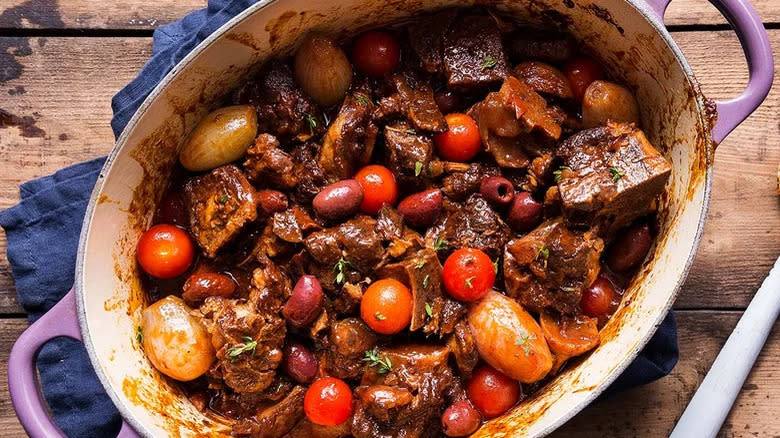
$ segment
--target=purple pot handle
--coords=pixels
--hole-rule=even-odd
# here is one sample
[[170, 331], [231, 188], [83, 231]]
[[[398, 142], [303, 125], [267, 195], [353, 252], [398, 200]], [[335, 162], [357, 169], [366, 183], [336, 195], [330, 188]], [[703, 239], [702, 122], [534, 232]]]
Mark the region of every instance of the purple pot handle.
[[[760, 18], [748, 0], [709, 0], [713, 5], [722, 13], [735, 30], [740, 41], [747, 60], [749, 71], [749, 82], [744, 91], [737, 97], [725, 101], [715, 100], [718, 118], [712, 130], [712, 139], [717, 145], [759, 106], [768, 94], [773, 84], [774, 69], [773, 56], [767, 33]], [[657, 14], [659, 21], [663, 22], [663, 16], [671, 0], [646, 0], [651, 9]]]
[[[67, 438], [65, 434], [57, 427], [50, 415], [44, 398], [39, 388], [35, 363], [38, 352], [43, 345], [54, 338], [65, 336], [81, 341], [81, 336], [75, 301], [75, 293], [72, 289], [55, 306], [23, 332], [14, 344], [10, 354], [8, 365], [8, 383], [11, 400], [20, 421], [30, 438]], [[124, 421], [117, 438], [137, 438], [140, 436]]]

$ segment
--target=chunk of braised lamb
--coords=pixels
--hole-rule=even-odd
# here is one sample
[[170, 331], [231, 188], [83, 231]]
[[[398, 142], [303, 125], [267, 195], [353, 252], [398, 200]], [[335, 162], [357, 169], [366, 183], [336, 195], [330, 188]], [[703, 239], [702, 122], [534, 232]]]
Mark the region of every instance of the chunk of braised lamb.
[[271, 133], [286, 142], [292, 140], [305, 141], [314, 136], [319, 136], [324, 132], [325, 124], [321, 109], [295, 83], [291, 69], [288, 65], [279, 61], [272, 61], [259, 72], [257, 76], [234, 93], [233, 100], [236, 103], [255, 105], [258, 113], [259, 132], [266, 132]]
[[582, 293], [596, 278], [600, 270], [599, 258], [604, 247], [603, 241], [591, 231], [583, 232], [570, 231], [560, 218], [544, 222], [539, 227], [522, 237], [511, 240], [505, 247], [503, 269], [507, 294], [516, 299], [528, 309], [534, 312], [550, 309], [569, 315], [576, 313]]
[[671, 173], [671, 167], [667, 160], [652, 146], [643, 133], [632, 124], [622, 123], [609, 123], [608, 126], [584, 130], [566, 139], [560, 146], [557, 152], [566, 168], [562, 170], [558, 184], [564, 215], [568, 223], [574, 226], [598, 225], [601, 232], [610, 233], [628, 225], [636, 219], [649, 213], [657, 195], [661, 193]]
[[456, 9], [447, 9], [433, 14], [420, 17], [407, 27], [409, 43], [412, 50], [420, 62], [422, 68], [430, 73], [443, 73], [443, 61], [442, 56], [444, 39], [458, 13]]
[[296, 165], [295, 171], [297, 176], [298, 183], [295, 188], [293, 199], [297, 202], [303, 204], [310, 204], [315, 196], [329, 183], [323, 170], [317, 162], [316, 157], [321, 146], [311, 142], [295, 146], [290, 153]]
[[325, 369], [329, 375], [344, 379], [356, 379], [361, 376], [365, 363], [363, 359], [366, 351], [371, 350], [376, 345], [377, 339], [374, 332], [358, 318], [347, 318], [334, 322], [331, 327], [327, 339], [327, 344], [324, 356]]
[[439, 109], [434, 98], [433, 88], [428, 81], [421, 78], [414, 77], [410, 74], [397, 74], [392, 76], [392, 81], [403, 104], [406, 108], [406, 112], [409, 120], [416, 129], [432, 132], [445, 132], [448, 128], [444, 116]]
[[573, 93], [566, 77], [556, 68], [548, 64], [536, 61], [527, 61], [516, 65], [513, 69], [513, 75], [523, 81], [538, 93], [557, 97], [565, 100], [573, 98]]
[[413, 299], [412, 317], [409, 330], [413, 331], [423, 328], [423, 332], [427, 334], [438, 333], [439, 329], [438, 319], [432, 319], [433, 315], [441, 311], [442, 304], [442, 266], [439, 261], [436, 251], [432, 249], [423, 249], [402, 261], [384, 266], [376, 273], [379, 278], [393, 278], [405, 284], [411, 290]]
[[446, 403], [445, 395], [453, 385], [454, 378], [448, 363], [450, 352], [448, 348], [432, 345], [407, 345], [379, 350], [378, 354], [388, 359], [393, 366], [387, 373], [380, 373], [377, 367], [367, 367], [359, 386], [355, 391], [358, 396], [352, 423], [352, 433], [357, 438], [380, 437], [398, 437], [409, 438], [441, 436], [440, 423], [439, 419]]
[[523, 28], [506, 36], [504, 40], [504, 46], [509, 57], [514, 62], [518, 62], [526, 60], [540, 60], [556, 64], [560, 64], [573, 57], [576, 52], [576, 43], [570, 35], [552, 33], [548, 31], [544, 31], [537, 29]]
[[423, 247], [424, 243], [421, 235], [404, 224], [403, 217], [398, 211], [386, 204], [380, 210], [377, 219], [377, 230], [382, 238], [387, 244], [386, 256], [384, 262], [386, 262], [390, 259], [395, 259], [400, 258], [417, 250]]
[[289, 190], [295, 187], [297, 183], [297, 172], [294, 172], [295, 164], [291, 156], [280, 148], [280, 142], [271, 134], [259, 134], [254, 143], [247, 151], [246, 159], [243, 165], [249, 179], [258, 185], [285, 190]]
[[306, 212], [299, 205], [293, 205], [292, 207], [282, 212], [276, 213], [273, 216], [271, 221], [273, 233], [284, 241], [291, 243], [301, 243], [306, 235], [314, 231], [320, 230], [321, 226]]
[[467, 313], [467, 308], [463, 303], [444, 295], [442, 302], [442, 306], [441, 311], [434, 311], [434, 318], [438, 319], [439, 328], [442, 335], [453, 333], [457, 324]]
[[365, 274], [371, 274], [376, 265], [382, 260], [385, 250], [382, 244], [382, 239], [376, 229], [377, 221], [367, 216], [360, 215], [339, 225], [309, 234], [304, 240], [304, 246], [315, 261], [332, 269], [342, 258], [352, 267]]
[[509, 75], [506, 57], [502, 46], [501, 37], [493, 19], [488, 16], [481, 16], [471, 15], [461, 17], [455, 21], [446, 35], [444, 44], [443, 59], [448, 88], [452, 90], [465, 93], [482, 91], [498, 84]]
[[247, 223], [254, 221], [257, 217], [255, 191], [241, 171], [235, 165], [227, 165], [215, 169], [207, 174], [191, 178], [184, 184], [184, 198], [190, 217], [190, 230], [197, 243], [208, 257], [214, 258], [218, 250], [235, 237]]
[[301, 386], [296, 386], [278, 403], [258, 407], [256, 414], [240, 419], [233, 424], [232, 432], [234, 436], [257, 438], [280, 438], [290, 432], [304, 416], [303, 401], [307, 390]]
[[493, 259], [499, 258], [501, 249], [511, 236], [511, 231], [508, 226], [492, 208], [486, 200], [479, 194], [475, 194], [470, 197], [462, 208], [450, 211], [441, 224], [430, 228], [425, 236], [426, 246], [434, 247], [437, 240], [446, 242], [447, 247], [451, 249], [462, 248], [473, 248], [481, 250], [489, 255]]
[[324, 426], [315, 424], [304, 417], [289, 433], [289, 438], [346, 438], [351, 436], [351, 421], [346, 421], [338, 425], [332, 426]]
[[378, 128], [374, 122], [373, 114], [374, 106], [370, 98], [370, 92], [362, 89], [366, 87], [357, 87], [347, 95], [336, 117], [330, 125], [323, 139], [323, 145], [318, 154], [317, 161], [327, 178], [332, 181], [350, 178], [358, 170], [369, 162], [373, 150]]
[[476, 162], [478, 163], [471, 163], [465, 171], [458, 171], [450, 173], [442, 179], [442, 192], [452, 200], [461, 202], [466, 200], [471, 195], [479, 191], [480, 185], [482, 180], [490, 176], [499, 176], [499, 168]]
[[400, 122], [388, 125], [384, 128], [385, 144], [389, 154], [388, 159], [388, 166], [395, 176], [401, 186], [418, 186], [420, 182], [425, 180], [428, 167], [433, 155], [433, 142], [430, 137], [416, 132], [405, 122]]
[[474, 338], [467, 323], [464, 319], [460, 319], [456, 325], [454, 331], [447, 340], [447, 345], [452, 352], [461, 377], [465, 379], [469, 379], [480, 358]]

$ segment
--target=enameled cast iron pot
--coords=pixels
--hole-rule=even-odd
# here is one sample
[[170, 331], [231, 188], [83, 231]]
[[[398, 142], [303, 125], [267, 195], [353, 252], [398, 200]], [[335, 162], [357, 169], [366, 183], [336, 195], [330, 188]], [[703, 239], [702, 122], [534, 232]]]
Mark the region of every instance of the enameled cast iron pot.
[[[229, 428], [197, 411], [180, 390], [154, 370], [134, 339], [145, 297], [138, 280], [134, 251], [137, 239], [147, 225], [177, 157], [177, 149], [196, 122], [255, 70], [260, 62], [275, 55], [289, 54], [310, 28], [345, 37], [372, 26], [397, 21], [426, 10], [486, 2], [473, 0], [261, 0], [216, 31], [179, 63], [153, 91], [129, 123], [111, 153], [94, 189], [82, 229], [74, 290], [19, 338], [9, 359], [9, 389], [21, 423], [32, 438], [64, 436], [50, 418], [36, 382], [34, 366], [36, 353], [47, 340], [61, 335], [83, 340], [98, 376], [124, 418], [120, 437], [229, 436]], [[614, 76], [633, 88], [640, 103], [644, 130], [651, 142], [670, 160], [674, 169], [660, 204], [660, 235], [618, 311], [604, 329], [602, 344], [579, 365], [563, 372], [537, 394], [502, 417], [489, 421], [475, 436], [543, 436], [565, 422], [600, 394], [638, 354], [671, 306], [693, 260], [705, 220], [710, 193], [714, 147], [761, 103], [772, 85], [773, 63], [767, 35], [758, 16], [746, 0], [711, 0], [735, 28], [746, 51], [751, 81], [739, 98], [713, 103], [703, 97], [690, 67], [662, 23], [668, 0], [497, 0], [493, 6], [525, 23], [565, 22], [569, 31], [588, 46]]]

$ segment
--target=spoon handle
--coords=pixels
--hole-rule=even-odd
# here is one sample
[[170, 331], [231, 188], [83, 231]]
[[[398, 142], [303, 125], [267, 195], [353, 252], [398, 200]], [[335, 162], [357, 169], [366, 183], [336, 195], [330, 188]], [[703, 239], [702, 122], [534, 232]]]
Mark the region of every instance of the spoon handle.
[[715, 360], [711, 368], [672, 432], [669, 438], [715, 437], [719, 431], [766, 340], [771, 331], [780, 311], [780, 257], [755, 295]]

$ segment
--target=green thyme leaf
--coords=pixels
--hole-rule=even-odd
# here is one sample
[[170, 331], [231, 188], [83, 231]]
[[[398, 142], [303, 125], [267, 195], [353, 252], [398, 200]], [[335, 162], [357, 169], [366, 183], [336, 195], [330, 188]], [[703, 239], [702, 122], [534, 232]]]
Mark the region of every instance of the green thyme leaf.
[[535, 244], [533, 247], [537, 252], [536, 256], [536, 260], [540, 260], [543, 265], [544, 268], [547, 268], [547, 262], [550, 255], [550, 252], [548, 248], [544, 246], [538, 247]]
[[565, 170], [571, 171], [571, 168], [567, 166], [560, 166], [559, 169], [553, 172], [554, 178], [554, 180], [556, 183], [560, 181], [562, 177], [562, 172]]
[[136, 329], [136, 333], [135, 337], [138, 343], [142, 344], [143, 342], [143, 330], [141, 326], [139, 324]]
[[439, 236], [436, 240], [434, 246], [434, 250], [437, 251], [443, 250], [447, 249], [448, 245], [448, 242], [441, 236]]
[[530, 352], [530, 347], [529, 343], [530, 339], [533, 339], [533, 337], [528, 335], [525, 335], [520, 337], [515, 340], [514, 344], [518, 346], [522, 346], [525, 354], [527, 356], [529, 356]]
[[381, 356], [376, 348], [365, 352], [364, 358], [361, 361], [369, 363], [369, 367], [378, 367], [377, 373], [381, 374], [385, 374], [389, 372], [392, 368], [392, 363], [387, 356]]
[[305, 119], [309, 127], [310, 131], [310, 135], [314, 136], [314, 130], [317, 126], [317, 122], [314, 116], [308, 113], [305, 113]]
[[482, 59], [482, 61], [480, 65], [481, 71], [494, 67], [497, 63], [497, 62], [492, 56], [488, 55]]
[[429, 284], [430, 276], [428, 275], [426, 275], [423, 280], [423, 286], [426, 290], [428, 288]]
[[612, 176], [613, 181], [616, 182], [620, 180], [625, 174], [621, 171], [618, 169], [614, 167], [609, 167], [609, 171]]
[[423, 167], [423, 163], [418, 161], [418, 162], [415, 163], [415, 170], [414, 172], [415, 176], [419, 176], [421, 174]]
[[406, 132], [406, 133], [410, 135], [416, 135], [416, 131], [413, 129], [408, 129], [404, 131]]
[[425, 265], [426, 264], [425, 260], [424, 260], [421, 259], [416, 261], [415, 266], [416, 269], [422, 269]]
[[223, 194], [218, 198], [218, 202], [221, 204], [225, 204], [228, 201], [229, 197], [227, 194]]
[[386, 318], [386, 316], [385, 316], [379, 312], [376, 312], [375, 314], [375, 318], [379, 321], [385, 320]]
[[469, 288], [473, 288], [473, 286], [472, 282], [476, 277], [477, 276], [472, 276], [465, 279], [465, 283]]
[[428, 304], [426, 301], [425, 306], [425, 311], [428, 316], [432, 318], [433, 316], [433, 309], [429, 302]]
[[362, 94], [355, 94], [354, 96], [355, 100], [356, 100], [363, 105], [368, 105], [369, 103], [369, 101], [367, 97]]
[[494, 272], [497, 274], [499, 270], [498, 259], [497, 259], [493, 261], [493, 264]]
[[243, 342], [236, 345], [227, 350], [228, 357], [230, 357], [232, 362], [236, 360], [236, 358], [246, 352], [248, 352], [253, 356], [255, 352], [257, 346], [257, 342], [250, 337], [246, 336], [242, 337]]
[[332, 270], [337, 273], [335, 280], [335, 284], [343, 284], [346, 278], [345, 270], [351, 267], [351, 263], [344, 259], [345, 258], [340, 258]]

